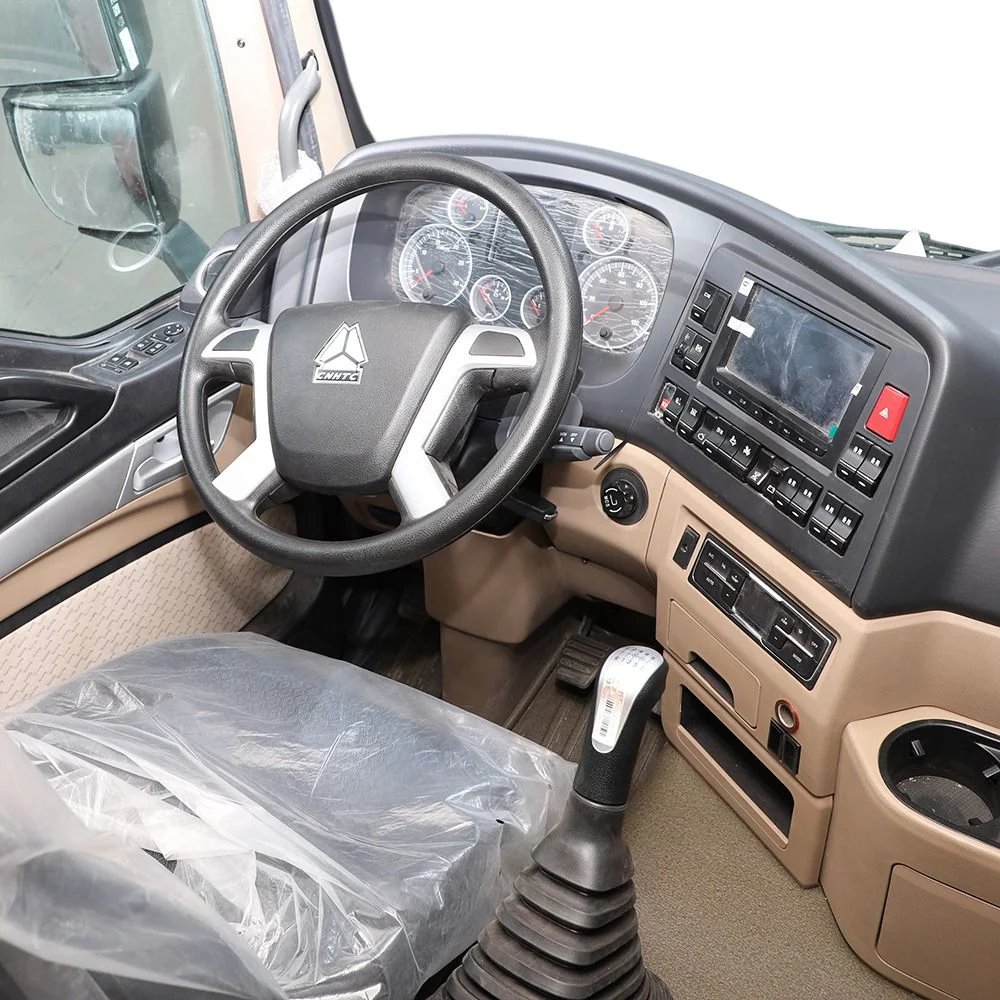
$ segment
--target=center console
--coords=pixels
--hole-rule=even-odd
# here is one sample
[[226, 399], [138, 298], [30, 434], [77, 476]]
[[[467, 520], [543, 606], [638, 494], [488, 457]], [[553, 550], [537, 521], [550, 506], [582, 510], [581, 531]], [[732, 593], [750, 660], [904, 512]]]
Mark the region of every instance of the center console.
[[773, 538], [844, 597], [849, 598], [885, 507], [914, 426], [926, 385], [925, 357], [908, 339], [873, 316], [862, 315], [851, 301], [821, 298], [805, 274], [779, 273], [757, 254], [727, 245], [713, 254], [669, 346], [644, 414], [646, 435], [668, 459], [706, 485], [747, 520]]

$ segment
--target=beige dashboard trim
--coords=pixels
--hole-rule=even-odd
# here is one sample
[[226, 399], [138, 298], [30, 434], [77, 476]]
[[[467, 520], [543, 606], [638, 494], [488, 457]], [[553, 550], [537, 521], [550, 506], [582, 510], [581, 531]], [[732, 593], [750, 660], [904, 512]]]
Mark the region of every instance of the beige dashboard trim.
[[[964, 1000], [984, 1000], [996, 997], [1000, 965], [1000, 875], [996, 848], [935, 822], [907, 807], [883, 782], [877, 763], [883, 739], [901, 725], [931, 718], [965, 722], [998, 733], [997, 729], [928, 705], [883, 717], [854, 722], [845, 730], [827, 851], [820, 880], [840, 929], [853, 950], [877, 971], [923, 996], [945, 1000], [956, 996]], [[977, 940], [990, 947], [971, 948]]]
[[[189, 478], [184, 476], [129, 503], [75, 534], [0, 580], [0, 622], [64, 584], [150, 537], [202, 511], [202, 504]], [[217, 455], [220, 466], [226, 465], [249, 444], [253, 436], [251, 418], [251, 395], [245, 388], [240, 394], [226, 437]]]

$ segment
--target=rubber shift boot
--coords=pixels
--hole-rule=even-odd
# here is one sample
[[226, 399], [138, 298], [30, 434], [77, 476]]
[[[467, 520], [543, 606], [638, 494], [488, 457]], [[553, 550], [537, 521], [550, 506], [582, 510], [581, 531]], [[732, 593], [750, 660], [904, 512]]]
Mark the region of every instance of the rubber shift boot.
[[625, 806], [645, 721], [663, 693], [666, 671], [662, 655], [644, 647], [627, 647], [611, 654], [602, 668], [590, 721], [590, 733], [563, 818], [533, 851], [533, 863], [514, 882], [514, 893], [499, 905], [497, 915], [436, 995], [436, 1000], [670, 1000], [670, 990], [643, 964], [635, 902], [632, 858], [622, 834]]

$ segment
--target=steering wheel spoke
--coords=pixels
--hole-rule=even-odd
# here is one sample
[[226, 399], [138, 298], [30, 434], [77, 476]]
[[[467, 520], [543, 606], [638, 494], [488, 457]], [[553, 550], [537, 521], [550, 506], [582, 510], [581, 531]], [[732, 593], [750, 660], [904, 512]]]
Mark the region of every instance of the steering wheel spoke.
[[228, 328], [213, 338], [201, 353], [200, 360], [209, 371], [222, 373], [254, 387], [254, 441], [212, 480], [213, 487], [231, 501], [254, 512], [263, 500], [284, 484], [277, 470], [271, 442], [268, 369], [269, 361], [269, 345], [272, 329], [271, 324], [254, 322], [238, 327]]
[[462, 331], [446, 356], [429, 388], [404, 440], [391, 471], [389, 489], [404, 520], [414, 520], [430, 514], [444, 506], [456, 491], [454, 480], [447, 466], [431, 454], [436, 433], [447, 420], [450, 408], [459, 405], [463, 388], [470, 389], [469, 382], [476, 373], [485, 376], [479, 387], [481, 392], [498, 387], [510, 390], [530, 386], [534, 380], [539, 362], [539, 353], [531, 333], [522, 329], [475, 324]]
[[212, 483], [213, 487], [233, 502], [255, 510], [264, 499], [284, 484], [277, 470], [269, 441], [265, 446], [257, 439], [216, 476]]
[[270, 323], [252, 322], [239, 327], [228, 327], [214, 337], [200, 355], [201, 366], [208, 374], [233, 379], [244, 384], [255, 384], [255, 394], [266, 380], [271, 330]]

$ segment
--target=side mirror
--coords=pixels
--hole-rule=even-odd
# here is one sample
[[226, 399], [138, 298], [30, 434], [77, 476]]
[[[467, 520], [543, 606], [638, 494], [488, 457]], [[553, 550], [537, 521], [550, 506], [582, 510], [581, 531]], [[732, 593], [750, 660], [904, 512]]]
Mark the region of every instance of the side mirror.
[[160, 74], [148, 70], [139, 80], [128, 84], [97, 87], [34, 88], [9, 91], [4, 98], [5, 113], [21, 162], [40, 198], [52, 213], [69, 224], [85, 231], [118, 234], [143, 228], [167, 230], [177, 222], [179, 207], [179, 168]]
[[3, 99], [4, 111], [21, 163], [43, 203], [57, 217], [83, 232], [133, 249], [147, 256], [161, 256], [182, 282], [191, 275], [208, 247], [180, 218], [180, 169], [162, 81], [158, 73], [148, 69], [136, 81], [92, 86], [33, 87], [8, 90]]
[[47, 84], [123, 80], [141, 73], [147, 62], [151, 47], [150, 32], [142, 0], [0, 0], [0, 24], [3, 28], [0, 44], [0, 88]]

